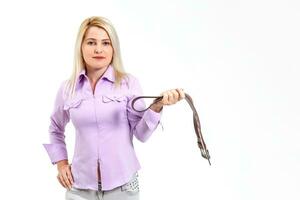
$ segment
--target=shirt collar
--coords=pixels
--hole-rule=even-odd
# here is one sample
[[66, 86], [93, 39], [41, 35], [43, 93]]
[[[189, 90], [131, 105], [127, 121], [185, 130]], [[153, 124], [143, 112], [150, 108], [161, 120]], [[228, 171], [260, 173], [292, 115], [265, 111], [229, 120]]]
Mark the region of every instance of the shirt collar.
[[[109, 65], [101, 78], [104, 79], [106, 79], [112, 82], [115, 82], [114, 69], [112, 65]], [[86, 72], [85, 68], [81, 70], [79, 74], [77, 79], [76, 84], [79, 84], [84, 77], [88, 78], [86, 74]]]

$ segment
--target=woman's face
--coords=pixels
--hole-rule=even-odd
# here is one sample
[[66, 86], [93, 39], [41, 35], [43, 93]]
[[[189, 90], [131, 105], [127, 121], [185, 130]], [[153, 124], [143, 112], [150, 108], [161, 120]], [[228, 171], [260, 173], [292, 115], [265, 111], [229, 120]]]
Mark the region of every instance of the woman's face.
[[81, 48], [84, 61], [85, 61], [86, 68], [89, 70], [95, 70], [100, 69], [104, 67], [107, 67], [111, 62], [113, 55], [113, 49], [108, 35], [104, 29], [96, 27], [90, 27], [86, 32], [86, 34], [83, 40]]

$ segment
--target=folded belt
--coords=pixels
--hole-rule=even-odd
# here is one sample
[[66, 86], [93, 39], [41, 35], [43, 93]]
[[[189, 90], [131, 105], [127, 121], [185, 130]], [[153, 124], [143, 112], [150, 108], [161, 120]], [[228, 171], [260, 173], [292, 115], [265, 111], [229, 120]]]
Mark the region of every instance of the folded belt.
[[[191, 108], [193, 112], [193, 119], [194, 127], [197, 138], [197, 142], [198, 146], [200, 149], [202, 157], [208, 160], [209, 164], [210, 165], [211, 165], [209, 152], [204, 141], [203, 136], [201, 130], [201, 126], [198, 114], [194, 105], [191, 97], [189, 94], [185, 93], [185, 100], [187, 101]], [[140, 96], [136, 97], [132, 100], [131, 107], [137, 112], [143, 112], [147, 110], [154, 104], [163, 99], [163, 96]], [[134, 105], [137, 100], [142, 98], [155, 98], [155, 99], [152, 104], [145, 109], [141, 110], [138, 110], [134, 108]]]

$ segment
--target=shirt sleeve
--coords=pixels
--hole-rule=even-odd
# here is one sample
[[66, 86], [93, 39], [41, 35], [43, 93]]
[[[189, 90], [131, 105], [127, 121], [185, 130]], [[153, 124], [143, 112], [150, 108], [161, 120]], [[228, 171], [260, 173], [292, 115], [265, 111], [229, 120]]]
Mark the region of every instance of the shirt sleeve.
[[[160, 112], [153, 111], [153, 110], [149, 108], [149, 109], [143, 112], [138, 112], [134, 111], [131, 105], [133, 99], [138, 96], [142, 96], [143, 94], [142, 88], [141, 88], [139, 80], [131, 75], [131, 80], [129, 85], [131, 89], [131, 93], [130, 98], [127, 105], [127, 114], [131, 132], [138, 140], [145, 143], [152, 134], [159, 124], [161, 124], [160, 120], [161, 120], [162, 113], [163, 109], [162, 108]], [[136, 101], [134, 105], [135, 109], [140, 110], [142, 110], [146, 108], [145, 100], [142, 98]]]
[[65, 80], [61, 85], [57, 92], [53, 110], [51, 115], [50, 118], [50, 124], [48, 132], [49, 132], [50, 142], [49, 144], [43, 144], [43, 145], [47, 152], [53, 165], [57, 163], [58, 161], [68, 159], [67, 148], [66, 149], [65, 137], [65, 133], [64, 135], [66, 125], [69, 121], [70, 120], [69, 115], [67, 111], [63, 109], [64, 105], [64, 89], [66, 82]]

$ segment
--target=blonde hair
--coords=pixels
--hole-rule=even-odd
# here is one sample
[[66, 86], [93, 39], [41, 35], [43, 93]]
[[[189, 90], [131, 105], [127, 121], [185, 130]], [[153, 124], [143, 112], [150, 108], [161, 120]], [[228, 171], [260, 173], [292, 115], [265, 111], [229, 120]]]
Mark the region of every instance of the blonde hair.
[[85, 69], [85, 65], [81, 49], [82, 43], [85, 36], [87, 30], [91, 27], [98, 27], [104, 29], [107, 33], [111, 41], [113, 49], [113, 55], [112, 59], [111, 64], [114, 70], [115, 80], [114, 87], [120, 87], [122, 79], [127, 77], [128, 74], [124, 70], [122, 61], [121, 56], [119, 41], [116, 31], [111, 22], [106, 18], [98, 16], [93, 16], [84, 20], [80, 26], [77, 37], [75, 45], [73, 71], [70, 77], [67, 81], [66, 88], [67, 97], [72, 98], [75, 94], [76, 84], [76, 80], [81, 70]]

